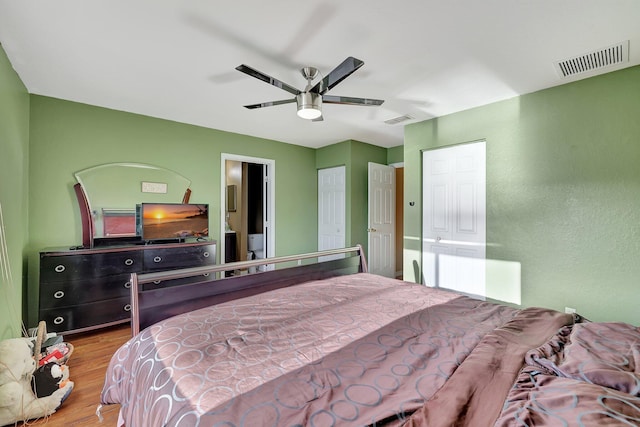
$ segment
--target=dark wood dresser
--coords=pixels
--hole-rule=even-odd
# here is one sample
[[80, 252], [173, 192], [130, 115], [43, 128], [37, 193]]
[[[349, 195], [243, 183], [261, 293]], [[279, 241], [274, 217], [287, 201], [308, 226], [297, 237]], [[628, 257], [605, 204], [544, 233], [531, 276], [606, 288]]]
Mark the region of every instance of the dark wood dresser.
[[[46, 322], [48, 331], [60, 333], [78, 332], [130, 321], [130, 273], [147, 273], [156, 271], [212, 265], [216, 264], [216, 241], [204, 242], [118, 246], [89, 249], [49, 248], [40, 252], [39, 305], [39, 320]], [[154, 286], [173, 286], [172, 280]], [[200, 281], [201, 277], [191, 277], [189, 281]]]

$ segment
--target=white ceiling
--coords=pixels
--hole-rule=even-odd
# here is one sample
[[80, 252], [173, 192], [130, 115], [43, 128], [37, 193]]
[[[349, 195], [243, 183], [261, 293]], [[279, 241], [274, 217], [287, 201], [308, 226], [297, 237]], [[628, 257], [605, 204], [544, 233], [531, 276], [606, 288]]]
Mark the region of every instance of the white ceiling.
[[[403, 125], [479, 106], [605, 72], [640, 64], [640, 0], [273, 0], [214, 1], [210, 0], [0, 0], [0, 42], [30, 94], [37, 94], [311, 147], [319, 147], [350, 139], [387, 147], [403, 144]], [[242, 105], [291, 98], [292, 94], [234, 70], [243, 63], [302, 90], [306, 83], [298, 70], [304, 66], [315, 66], [325, 75], [350, 55], [365, 61], [365, 65], [328, 93], [337, 95], [385, 99], [381, 107], [323, 105], [324, 122], [310, 122], [297, 117], [295, 103], [248, 111]], [[616, 44], [629, 39], [629, 62], [569, 79], [559, 77], [554, 63]], [[383, 121], [407, 114], [414, 120], [390, 126]]]

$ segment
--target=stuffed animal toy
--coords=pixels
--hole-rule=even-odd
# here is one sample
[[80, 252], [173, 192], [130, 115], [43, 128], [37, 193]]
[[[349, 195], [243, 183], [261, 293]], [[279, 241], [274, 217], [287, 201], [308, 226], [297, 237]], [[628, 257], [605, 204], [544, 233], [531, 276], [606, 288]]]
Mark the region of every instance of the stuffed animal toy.
[[32, 351], [33, 343], [28, 338], [13, 338], [0, 341], [0, 425], [13, 424], [20, 421], [44, 417], [53, 414], [60, 405], [62, 401], [71, 391], [74, 385], [72, 381], [68, 381], [64, 386], [57, 389], [50, 395], [38, 398], [32, 390], [32, 379], [36, 366]]
[[[69, 370], [67, 366], [59, 364], [55, 362], [50, 362], [41, 366], [34, 372], [32, 384], [34, 393], [38, 398], [48, 396], [60, 388], [64, 387], [69, 380]], [[64, 396], [63, 401], [68, 397]]]

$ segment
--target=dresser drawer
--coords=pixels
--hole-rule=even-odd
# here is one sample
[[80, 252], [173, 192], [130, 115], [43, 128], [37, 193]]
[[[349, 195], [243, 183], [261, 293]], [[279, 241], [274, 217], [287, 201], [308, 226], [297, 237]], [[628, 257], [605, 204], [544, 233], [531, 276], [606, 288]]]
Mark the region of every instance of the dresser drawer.
[[175, 247], [171, 248], [155, 248], [151, 250], [148, 249], [144, 251], [144, 272], [191, 267], [214, 265], [216, 261], [215, 244], [211, 245]]
[[40, 266], [40, 283], [54, 282], [58, 282], [81, 279], [86, 279], [96, 277], [102, 277], [125, 273], [129, 273], [142, 270], [142, 254], [138, 251], [132, 251], [128, 252], [109, 252], [71, 255], [53, 256], [41, 255]]
[[113, 276], [96, 278], [88, 280], [77, 280], [65, 282], [57, 282], [41, 283], [40, 290], [40, 298], [39, 302], [41, 310], [49, 308], [61, 307], [105, 300], [121, 297], [125, 297], [130, 298], [131, 290], [130, 274], [121, 274]]
[[130, 318], [131, 312], [130, 298], [119, 298], [110, 300], [68, 307], [40, 310], [40, 319], [46, 322], [48, 331], [57, 332], [62, 332], [91, 327], [103, 324], [112, 323]]
[[170, 280], [160, 281], [160, 280], [150, 283], [146, 283], [142, 285], [142, 290], [149, 290], [161, 288], [164, 288], [181, 285], [200, 282], [207, 281], [210, 274], [206, 273], [201, 275]]

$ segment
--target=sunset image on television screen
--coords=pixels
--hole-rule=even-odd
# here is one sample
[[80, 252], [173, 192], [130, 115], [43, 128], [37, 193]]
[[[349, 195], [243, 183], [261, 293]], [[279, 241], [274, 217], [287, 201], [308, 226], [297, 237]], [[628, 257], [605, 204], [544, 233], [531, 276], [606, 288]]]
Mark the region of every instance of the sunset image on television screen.
[[180, 238], [191, 237], [202, 237], [208, 235], [208, 209], [207, 205], [186, 204], [145, 204], [143, 206], [143, 238], [147, 240]]

